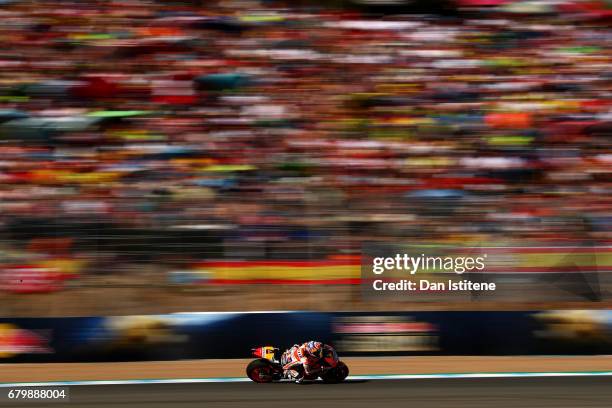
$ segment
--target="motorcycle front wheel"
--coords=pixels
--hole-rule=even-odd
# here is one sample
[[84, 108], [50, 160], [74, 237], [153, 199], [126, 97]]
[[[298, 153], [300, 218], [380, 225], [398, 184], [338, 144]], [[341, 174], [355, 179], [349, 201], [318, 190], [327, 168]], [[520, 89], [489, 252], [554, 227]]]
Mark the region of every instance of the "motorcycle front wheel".
[[349, 373], [349, 369], [347, 365], [340, 360], [335, 367], [326, 371], [326, 372], [321, 375], [321, 378], [324, 383], [339, 383], [345, 380]]

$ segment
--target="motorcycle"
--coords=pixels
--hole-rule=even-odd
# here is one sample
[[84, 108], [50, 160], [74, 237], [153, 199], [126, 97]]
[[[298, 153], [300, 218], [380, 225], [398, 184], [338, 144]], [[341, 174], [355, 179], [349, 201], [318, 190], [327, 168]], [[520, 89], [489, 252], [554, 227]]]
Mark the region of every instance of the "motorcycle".
[[[247, 375], [253, 382], [262, 383], [278, 382], [282, 380], [291, 378], [291, 375], [281, 366], [279, 349], [272, 346], [263, 346], [252, 349], [252, 355], [258, 358], [250, 362], [245, 370]], [[306, 377], [307, 380], [315, 380], [319, 378], [325, 383], [339, 383], [345, 380], [349, 373], [348, 366], [343, 362], [337, 359], [335, 367], [327, 366], [322, 367], [320, 371], [310, 377]]]

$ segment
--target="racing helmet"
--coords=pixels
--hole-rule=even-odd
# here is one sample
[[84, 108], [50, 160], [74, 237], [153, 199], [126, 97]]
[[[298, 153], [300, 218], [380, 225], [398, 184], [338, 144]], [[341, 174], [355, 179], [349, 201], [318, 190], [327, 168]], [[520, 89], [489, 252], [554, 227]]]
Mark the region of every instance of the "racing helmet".
[[323, 345], [321, 342], [315, 341], [311, 341], [307, 343], [306, 351], [307, 350], [309, 354], [319, 359], [323, 358], [324, 349]]

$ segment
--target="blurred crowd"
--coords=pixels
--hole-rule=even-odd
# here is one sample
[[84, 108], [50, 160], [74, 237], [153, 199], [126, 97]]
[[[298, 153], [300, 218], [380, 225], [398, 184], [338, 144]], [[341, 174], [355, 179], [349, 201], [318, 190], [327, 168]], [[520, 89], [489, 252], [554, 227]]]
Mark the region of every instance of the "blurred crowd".
[[608, 13], [584, 11], [581, 1], [503, 2], [469, 2], [455, 14], [397, 14], [384, 16], [351, 9], [330, 9], [310, 2], [238, 1], [175, 2], [138, 0], [52, 1], [0, 1], [0, 254], [6, 259], [55, 254], [104, 262], [178, 262], [217, 258], [268, 259], [311, 259], [358, 254], [364, 241], [566, 245], [611, 243], [612, 34]]

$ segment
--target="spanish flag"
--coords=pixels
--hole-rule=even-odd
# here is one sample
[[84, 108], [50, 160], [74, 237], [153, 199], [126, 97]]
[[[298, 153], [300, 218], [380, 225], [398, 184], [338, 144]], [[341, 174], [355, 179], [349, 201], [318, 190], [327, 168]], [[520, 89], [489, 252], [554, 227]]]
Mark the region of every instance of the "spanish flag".
[[360, 284], [360, 258], [348, 258], [346, 259], [331, 259], [308, 261], [213, 261], [197, 263], [195, 270], [207, 275], [207, 283], [214, 284], [252, 284], [256, 283], [273, 284]]

